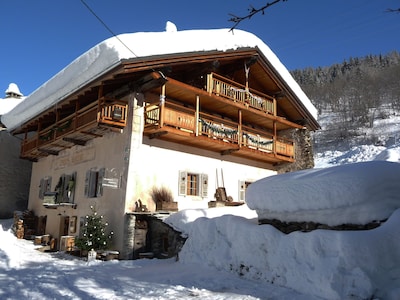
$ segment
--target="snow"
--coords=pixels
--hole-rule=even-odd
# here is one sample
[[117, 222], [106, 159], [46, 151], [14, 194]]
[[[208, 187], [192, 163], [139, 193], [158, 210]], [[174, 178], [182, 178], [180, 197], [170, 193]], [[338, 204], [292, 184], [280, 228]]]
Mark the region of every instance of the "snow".
[[[378, 227], [370, 230], [350, 231], [318, 230], [285, 234], [270, 225], [258, 225], [257, 212], [247, 206], [229, 207], [180, 211], [169, 216], [165, 221], [188, 237], [179, 255], [179, 259], [155, 260], [146, 259], [131, 261], [97, 261], [89, 263], [85, 260], [62, 253], [44, 253], [36, 250], [32, 241], [18, 240], [9, 229], [13, 220], [2, 220], [0, 228], [0, 299], [7, 299], [176, 299], [189, 299], [195, 297], [204, 299], [400, 299], [400, 214], [397, 181], [400, 165], [391, 161], [397, 159], [400, 147], [383, 148], [375, 157], [364, 154], [374, 152], [375, 146], [362, 145], [347, 154], [353, 158], [353, 163], [336, 164], [320, 169], [314, 169], [279, 175], [253, 183], [248, 190], [248, 205], [272, 207], [277, 216], [286, 218], [302, 210], [307, 210], [307, 217], [327, 223], [338, 224], [337, 220], [344, 220], [342, 214], [361, 223], [369, 221], [376, 217], [388, 219]], [[296, 202], [292, 198], [294, 191], [300, 200]], [[275, 184], [280, 186], [279, 191], [274, 191]], [[317, 166], [321, 165], [321, 160], [316, 158]], [[277, 199], [269, 199], [272, 193]]]
[[245, 47], [258, 47], [279, 74], [316, 120], [317, 118], [317, 110], [285, 67], [267, 45], [252, 33], [240, 30], [220, 29], [175, 31], [174, 24], [170, 22], [166, 26], [166, 32], [142, 32], [122, 34], [108, 39], [98, 44], [76, 59], [32, 93], [19, 105], [9, 113], [3, 116], [2, 121], [11, 132], [27, 120], [51, 107], [69, 95], [75, 92], [93, 80], [117, 66], [122, 60], [148, 56], [201, 51], [209, 51], [216, 50], [223, 51]]
[[3, 99], [1, 97], [0, 100], [0, 116], [1, 116], [7, 113], [20, 103], [25, 99], [19, 89], [17, 84], [13, 83], [10, 83], [8, 88], [5, 91], [6, 96], [12, 94], [19, 96], [20, 98], [11, 97], [7, 97]]
[[2, 116], [10, 111], [24, 100], [25, 99], [8, 98], [4, 98], [6, 99], [0, 99], [0, 116]]
[[145, 259], [130, 261], [97, 261], [89, 263], [85, 260], [61, 252], [47, 253], [38, 251], [31, 241], [16, 239], [10, 228], [12, 220], [0, 220], [0, 299], [7, 299], [108, 299], [190, 299], [194, 298], [219, 300], [230, 299], [246, 300], [260, 299], [318, 299], [302, 295], [290, 289], [268, 284], [260, 285], [259, 281], [242, 278], [231, 272], [219, 271], [202, 263], [178, 262], [174, 259], [158, 260]]
[[393, 211], [400, 207], [400, 186], [398, 182], [400, 175], [400, 164], [392, 162], [378, 161], [363, 162], [320, 169], [305, 170], [267, 177], [251, 184], [246, 192], [246, 202], [251, 209], [257, 210], [259, 217], [266, 219], [275, 219], [287, 222], [315, 222], [335, 226], [345, 224], [366, 224], [374, 221], [387, 219]]

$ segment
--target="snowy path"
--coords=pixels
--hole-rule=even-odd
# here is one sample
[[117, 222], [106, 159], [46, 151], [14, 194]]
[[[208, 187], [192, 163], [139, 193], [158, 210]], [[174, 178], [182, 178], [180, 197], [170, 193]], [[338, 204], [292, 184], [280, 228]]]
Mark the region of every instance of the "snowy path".
[[[98, 261], [89, 264], [85, 261], [62, 253], [43, 253], [35, 250], [36, 246], [30, 241], [16, 239], [11, 232], [7, 231], [0, 225], [0, 299], [145, 299], [249, 299], [310, 299], [310, 296], [303, 296], [291, 290], [268, 284], [244, 279], [232, 274], [220, 271], [202, 265], [189, 265], [177, 262], [173, 259], [163, 260], [110, 261], [106, 262]], [[5, 223], [2, 219], [0, 224]]]

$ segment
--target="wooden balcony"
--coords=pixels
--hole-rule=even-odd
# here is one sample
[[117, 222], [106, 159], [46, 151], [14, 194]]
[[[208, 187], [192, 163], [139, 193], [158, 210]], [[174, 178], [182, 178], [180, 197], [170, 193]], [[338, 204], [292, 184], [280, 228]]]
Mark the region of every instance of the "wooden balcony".
[[206, 83], [207, 91], [211, 94], [215, 94], [216, 96], [220, 96], [242, 104], [246, 107], [251, 108], [265, 112], [272, 115], [276, 116], [276, 100], [272, 97], [251, 89], [243, 85], [238, 84], [238, 83], [218, 75], [214, 73], [207, 74], [207, 85]]
[[59, 152], [75, 145], [84, 145], [90, 140], [101, 136], [108, 131], [119, 131], [126, 126], [127, 118], [127, 105], [113, 100], [104, 101], [104, 99], [100, 99], [103, 101], [94, 102], [87, 106], [56, 122], [51, 126], [42, 130], [38, 130], [35, 135], [28, 137], [27, 134], [22, 142], [21, 151], [21, 158], [36, 161], [42, 157], [50, 155], [58, 155]]
[[158, 138], [169, 141], [183, 144], [211, 151], [218, 152], [222, 155], [230, 155], [273, 164], [294, 161], [294, 145], [293, 141], [284, 139], [263, 130], [259, 130], [245, 126], [240, 123], [212, 115], [203, 113], [174, 103], [161, 103], [159, 104], [150, 104], [145, 107], [144, 116], [144, 134], [150, 138]]

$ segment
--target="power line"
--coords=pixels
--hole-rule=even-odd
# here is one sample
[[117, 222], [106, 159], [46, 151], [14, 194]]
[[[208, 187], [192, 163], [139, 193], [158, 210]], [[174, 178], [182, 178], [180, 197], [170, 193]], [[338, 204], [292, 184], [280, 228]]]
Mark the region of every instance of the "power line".
[[119, 38], [107, 24], [98, 16], [84, 0], [80, 0], [81, 2], [97, 19], [115, 38], [136, 57], [139, 57]]

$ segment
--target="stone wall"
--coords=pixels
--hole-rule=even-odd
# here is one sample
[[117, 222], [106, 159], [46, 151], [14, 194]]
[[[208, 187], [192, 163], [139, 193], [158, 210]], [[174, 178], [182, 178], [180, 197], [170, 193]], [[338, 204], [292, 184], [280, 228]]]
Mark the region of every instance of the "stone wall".
[[319, 229], [334, 230], [367, 230], [376, 228], [386, 221], [386, 220], [379, 221], [375, 221], [370, 223], [361, 225], [357, 224], [344, 224], [336, 226], [330, 226], [323, 224], [312, 222], [285, 222], [275, 219], [269, 220], [271, 219], [261, 219], [258, 224], [266, 224], [274, 226], [277, 229], [286, 234], [290, 233], [295, 231], [308, 232]]
[[124, 248], [120, 255], [120, 259], [135, 259], [143, 257], [152, 258], [168, 258], [177, 256], [186, 239], [177, 231], [163, 221], [164, 216], [151, 213], [128, 213], [125, 217], [124, 242]]
[[277, 168], [278, 173], [285, 173], [300, 170], [314, 168], [314, 161], [313, 146], [310, 131], [306, 129], [296, 129], [294, 130], [289, 130], [280, 133], [282, 137], [294, 140], [295, 144], [295, 156], [296, 162], [282, 165]]
[[20, 144], [21, 142], [19, 138], [12, 136], [6, 131], [0, 131], [0, 176], [2, 183], [0, 186], [0, 219], [13, 218], [14, 211], [23, 211], [27, 209], [28, 205], [31, 172], [32, 168], [32, 163], [29, 161], [20, 159]]

